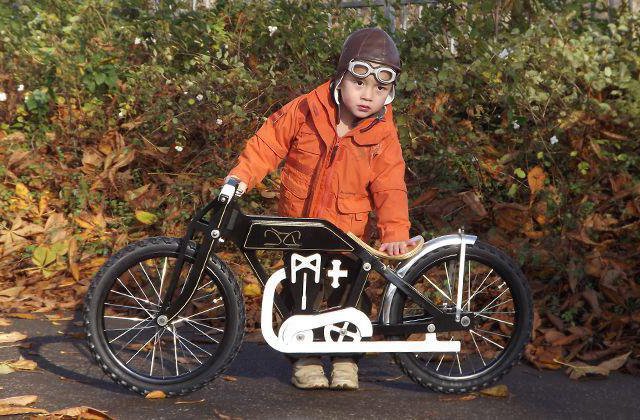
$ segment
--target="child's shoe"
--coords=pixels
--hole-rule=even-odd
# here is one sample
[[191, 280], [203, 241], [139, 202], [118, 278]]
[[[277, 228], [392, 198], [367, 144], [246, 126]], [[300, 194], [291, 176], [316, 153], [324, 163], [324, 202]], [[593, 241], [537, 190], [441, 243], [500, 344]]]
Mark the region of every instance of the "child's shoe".
[[317, 389], [328, 388], [329, 384], [324, 372], [321, 360], [317, 357], [305, 357], [297, 360], [293, 365], [292, 384], [298, 388], [303, 389]]
[[350, 358], [332, 358], [331, 389], [355, 390], [358, 389], [358, 367], [354, 359]]

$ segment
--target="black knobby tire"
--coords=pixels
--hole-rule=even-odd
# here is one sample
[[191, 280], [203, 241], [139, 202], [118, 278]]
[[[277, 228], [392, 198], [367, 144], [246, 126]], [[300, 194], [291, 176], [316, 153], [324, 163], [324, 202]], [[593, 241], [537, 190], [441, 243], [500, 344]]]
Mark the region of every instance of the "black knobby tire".
[[[414, 382], [438, 392], [451, 393], [465, 393], [488, 387], [495, 383], [518, 362], [531, 335], [533, 312], [531, 292], [522, 271], [505, 253], [490, 245], [478, 241], [466, 247], [465, 280], [469, 279], [469, 291], [463, 292], [463, 306], [466, 310], [475, 311], [474, 307], [479, 307], [474, 317], [473, 331], [463, 331], [437, 334], [438, 341], [461, 340], [461, 352], [456, 354], [434, 353], [397, 353], [393, 356], [396, 363]], [[427, 255], [413, 266], [404, 278], [422, 293], [426, 294], [437, 306], [455, 308], [458, 263], [460, 247], [451, 245], [438, 249]], [[406, 319], [419, 319], [424, 313], [416, 304], [398, 291], [391, 302], [389, 317], [391, 323], [399, 323]], [[408, 339], [396, 336], [392, 339]], [[486, 308], [498, 310], [489, 312]]]
[[[175, 320], [164, 328], [151, 321], [153, 314], [165, 292], [172, 263], [177, 260], [180, 238], [152, 237], [128, 245], [110, 257], [100, 269], [92, 281], [84, 301], [84, 321], [88, 344], [95, 359], [107, 375], [121, 385], [143, 395], [155, 390], [163, 391], [167, 395], [183, 395], [200, 388], [224, 371], [237, 354], [244, 334], [245, 320], [244, 304], [238, 281], [228, 266], [214, 255], [210, 257], [196, 291], [191, 300]], [[192, 241], [188, 247], [177, 290], [179, 291], [195, 258], [196, 248]]]

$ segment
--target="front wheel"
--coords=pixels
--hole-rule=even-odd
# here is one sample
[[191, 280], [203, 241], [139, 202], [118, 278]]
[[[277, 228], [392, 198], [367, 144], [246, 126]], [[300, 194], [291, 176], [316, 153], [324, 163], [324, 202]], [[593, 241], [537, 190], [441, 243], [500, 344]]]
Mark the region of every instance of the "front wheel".
[[[473, 314], [473, 324], [470, 330], [436, 333], [439, 341], [461, 341], [460, 353], [394, 353], [394, 360], [408, 376], [417, 383], [439, 392], [454, 393], [464, 393], [487, 387], [496, 382], [517, 363], [531, 334], [533, 313], [531, 293], [522, 272], [508, 256], [493, 246], [478, 241], [466, 247], [462, 309]], [[445, 310], [453, 310], [456, 305], [460, 246], [442, 247], [424, 257], [405, 275], [405, 279], [437, 306]], [[429, 317], [421, 307], [401, 293], [396, 293], [391, 303], [389, 318], [391, 323], [415, 322]], [[425, 338], [423, 333], [393, 339], [419, 340]]]
[[[243, 301], [238, 282], [227, 266], [214, 255], [210, 257], [194, 294], [183, 310], [165, 326], [160, 326], [155, 322], [156, 314], [167, 291], [170, 276], [178, 258], [180, 238], [152, 237], [131, 244], [110, 257], [93, 279], [85, 299], [84, 318], [88, 344], [97, 362], [113, 380], [130, 389], [143, 395], [157, 389], [168, 395], [181, 395], [196, 390], [221, 373], [237, 354], [244, 334], [245, 316]], [[195, 260], [196, 250], [192, 242], [188, 247], [174, 298], [178, 295]]]

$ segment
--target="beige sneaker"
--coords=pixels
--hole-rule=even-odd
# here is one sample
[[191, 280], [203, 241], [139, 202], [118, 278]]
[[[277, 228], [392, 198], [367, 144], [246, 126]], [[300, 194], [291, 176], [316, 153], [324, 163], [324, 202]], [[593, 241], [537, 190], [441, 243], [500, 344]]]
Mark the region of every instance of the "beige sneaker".
[[317, 389], [328, 388], [329, 384], [324, 372], [320, 358], [316, 357], [305, 357], [297, 360], [293, 365], [292, 384], [298, 388], [303, 389]]
[[358, 389], [358, 367], [354, 360], [350, 358], [333, 358], [332, 363], [331, 383], [330, 387], [333, 389], [354, 390]]

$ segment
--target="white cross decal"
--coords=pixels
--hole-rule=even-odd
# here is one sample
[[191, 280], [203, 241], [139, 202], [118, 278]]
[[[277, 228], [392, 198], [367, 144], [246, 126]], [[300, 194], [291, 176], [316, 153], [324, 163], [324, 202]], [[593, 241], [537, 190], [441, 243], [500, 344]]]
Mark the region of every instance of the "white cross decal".
[[332, 278], [331, 286], [334, 288], [339, 288], [339, 279], [343, 277], [347, 277], [349, 271], [345, 270], [340, 270], [341, 262], [340, 260], [332, 260], [333, 268], [327, 272], [328, 276]]

